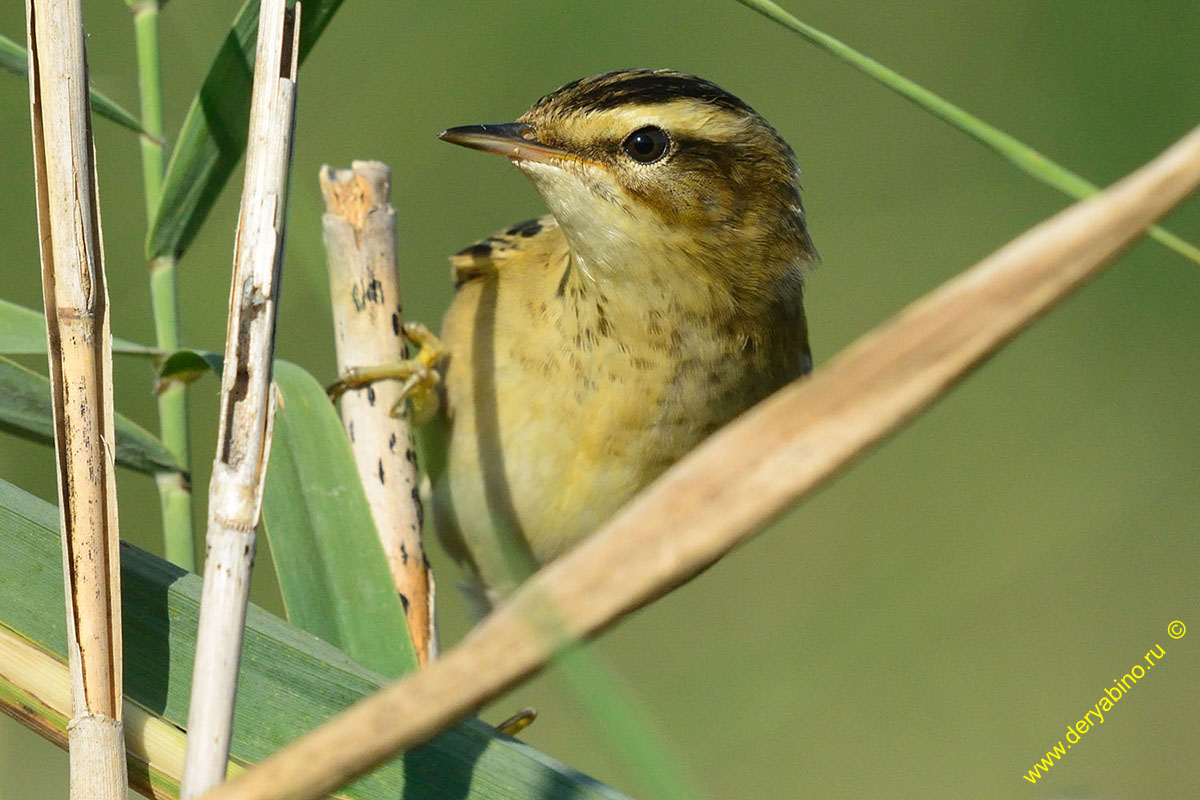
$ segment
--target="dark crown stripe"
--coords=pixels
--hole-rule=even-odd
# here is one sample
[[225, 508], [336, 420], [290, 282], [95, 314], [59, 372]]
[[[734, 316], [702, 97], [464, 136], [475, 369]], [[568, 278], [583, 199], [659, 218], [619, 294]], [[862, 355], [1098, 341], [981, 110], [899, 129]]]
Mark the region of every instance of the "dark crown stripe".
[[738, 98], [710, 82], [695, 76], [664, 70], [625, 70], [581, 79], [565, 86], [538, 101], [534, 108], [553, 105], [562, 110], [601, 111], [625, 105], [664, 103], [683, 98], [696, 100], [729, 110], [747, 113], [754, 113], [750, 107]]

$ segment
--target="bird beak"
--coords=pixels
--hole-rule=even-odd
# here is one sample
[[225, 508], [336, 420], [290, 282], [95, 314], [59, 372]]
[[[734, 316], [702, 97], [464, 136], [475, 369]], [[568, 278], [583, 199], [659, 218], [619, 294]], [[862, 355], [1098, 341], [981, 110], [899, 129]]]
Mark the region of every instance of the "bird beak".
[[540, 143], [536, 140], [533, 128], [528, 123], [517, 123], [468, 125], [451, 128], [440, 132], [437, 138], [448, 142], [484, 152], [505, 156], [514, 161], [538, 162], [560, 167], [564, 161], [591, 163], [570, 152]]

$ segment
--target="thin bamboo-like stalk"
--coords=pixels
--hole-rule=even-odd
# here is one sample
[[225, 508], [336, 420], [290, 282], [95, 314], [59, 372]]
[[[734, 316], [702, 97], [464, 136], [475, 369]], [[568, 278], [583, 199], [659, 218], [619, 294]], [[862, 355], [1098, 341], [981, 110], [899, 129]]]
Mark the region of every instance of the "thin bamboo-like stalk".
[[109, 312], [91, 122], [81, 0], [27, 0], [27, 26], [31, 112], [43, 289], [47, 329], [62, 534], [72, 706], [70, 733], [70, 797], [115, 800], [125, 797], [127, 783], [121, 707], [122, 666], [117, 506], [113, 456], [114, 437]]
[[564, 637], [592, 635], [692, 576], [761, 529], [764, 525], [928, 406], [986, 358], [1090, 278], [1146, 228], [1200, 185], [1200, 131], [1199, 127], [1152, 162], [1095, 198], [1076, 204], [1028, 232], [876, 328], [807, 379], [784, 388], [709, 439], [672, 468], [589, 539], [541, 571], [463, 641], [427, 669], [392, 684], [285, 748], [240, 778], [205, 795], [204, 800], [306, 800], [318, 798], [399, 751], [411, 748], [543, 666], [563, 640], [546, 635], [556, 627]]
[[[356, 160], [349, 171], [322, 166], [319, 177], [326, 208], [322, 221], [330, 282], [339, 375], [359, 366], [390, 364], [405, 359], [402, 303], [397, 272], [395, 211], [390, 202], [391, 175], [386, 163]], [[422, 544], [417, 465], [408, 413], [391, 413], [401, 400], [401, 381], [384, 381], [344, 392], [339, 399], [343, 421], [383, 548], [402, 602], [419, 663], [424, 667], [436, 653], [433, 605], [433, 581]]]
[[256, 547], [255, 530], [260, 514], [274, 406], [274, 391], [271, 385], [276, 312], [281, 273], [294, 122], [300, 3], [288, 11], [283, 0], [263, 0], [261, 5], [243, 192], [237, 231], [222, 381], [220, 424], [210, 486], [206, 558], [188, 724], [189, 735], [181, 796], [191, 798], [225, 779], [251, 571]]
[[[196, 570], [192, 518], [192, 492], [190, 482], [190, 455], [186, 385], [183, 381], [168, 381], [158, 394], [159, 427], [163, 443], [183, 468], [183, 472], [164, 472], [157, 475], [166, 559], [185, 569]], [[147, 224], [153, 224], [162, 196], [165, 155], [157, 21], [160, 5], [158, 0], [129, 0], [133, 16], [138, 68], [142, 128], [141, 145]], [[175, 257], [163, 256], [153, 260], [150, 266], [150, 287], [157, 348], [164, 353], [174, 353], [181, 345]]]

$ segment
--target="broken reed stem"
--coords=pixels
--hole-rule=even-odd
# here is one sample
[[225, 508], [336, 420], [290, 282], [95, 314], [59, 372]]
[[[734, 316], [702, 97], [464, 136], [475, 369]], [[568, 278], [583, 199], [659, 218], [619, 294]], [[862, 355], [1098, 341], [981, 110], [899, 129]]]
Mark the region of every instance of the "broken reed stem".
[[1200, 185], [1200, 131], [1199, 127], [1158, 158], [1105, 192], [1055, 215], [879, 326], [808, 378], [789, 385], [714, 435], [663, 475], [590, 538], [542, 570], [459, 644], [427, 669], [393, 683], [282, 750], [237, 779], [205, 796], [204, 800], [307, 800], [319, 797], [396, 754], [422, 742], [544, 665], [554, 652], [540, 622], [549, 611], [569, 636], [590, 636], [703, 570], [944, 394], [979, 363], [1081, 285], [1148, 226]]
[[[350, 170], [335, 170], [326, 165], [321, 168], [319, 178], [326, 209], [322, 222], [329, 273], [339, 375], [352, 368], [394, 363], [405, 359], [402, 306], [397, 270], [395, 209], [390, 204], [391, 173], [386, 164], [374, 161], [354, 161]], [[382, 381], [345, 391], [339, 399], [342, 417], [377, 530], [405, 613], [419, 663], [423, 667], [436, 655], [433, 580], [424, 552], [417, 468], [409, 415], [402, 406], [394, 416], [391, 411], [401, 403], [401, 381]]]
[[91, 110], [88, 98], [88, 62], [84, 46], [83, 9], [80, 0], [29, 0], [25, 6], [29, 48], [29, 89], [42, 269], [42, 291], [46, 312], [50, 382], [54, 412], [54, 447], [59, 479], [59, 500], [67, 616], [67, 651], [71, 672], [71, 720], [69, 724], [72, 799], [120, 800], [126, 797], [125, 737], [121, 725], [121, 587], [114, 465], [112, 343], [109, 331], [108, 286], [104, 278], [104, 252], [96, 185], [96, 151], [91, 135]]
[[69, 729], [70, 795], [72, 799], [120, 800], [126, 796], [126, 767], [121, 709], [122, 665], [117, 504], [113, 457], [114, 436], [109, 311], [91, 122], [81, 0], [27, 0], [27, 26], [31, 114], [43, 290], [46, 317], [62, 533], [72, 707]]
[[287, 11], [284, 0], [263, 0], [260, 14], [243, 192], [237, 231], [222, 381], [220, 423], [210, 486], [207, 547], [188, 724], [189, 733], [181, 797], [192, 798], [225, 779], [251, 571], [255, 552], [255, 528], [259, 519], [274, 409], [274, 391], [271, 385], [276, 312], [281, 273], [294, 121], [300, 4]]

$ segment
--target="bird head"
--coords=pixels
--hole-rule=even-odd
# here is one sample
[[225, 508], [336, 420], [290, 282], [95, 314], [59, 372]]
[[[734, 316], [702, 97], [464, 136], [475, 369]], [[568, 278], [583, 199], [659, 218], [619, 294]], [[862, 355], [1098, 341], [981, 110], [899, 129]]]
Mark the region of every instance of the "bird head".
[[514, 123], [454, 127], [439, 134], [444, 141], [508, 157], [536, 186], [564, 231], [573, 254], [588, 272], [629, 278], [630, 264], [676, 264], [687, 270], [706, 263], [729, 279], [768, 278], [756, 272], [796, 272], [817, 257], [807, 230], [799, 193], [797, 165], [791, 148], [766, 120], [740, 99], [704, 79], [674, 71], [637, 69], [612, 72], [579, 79], [540, 99]]

